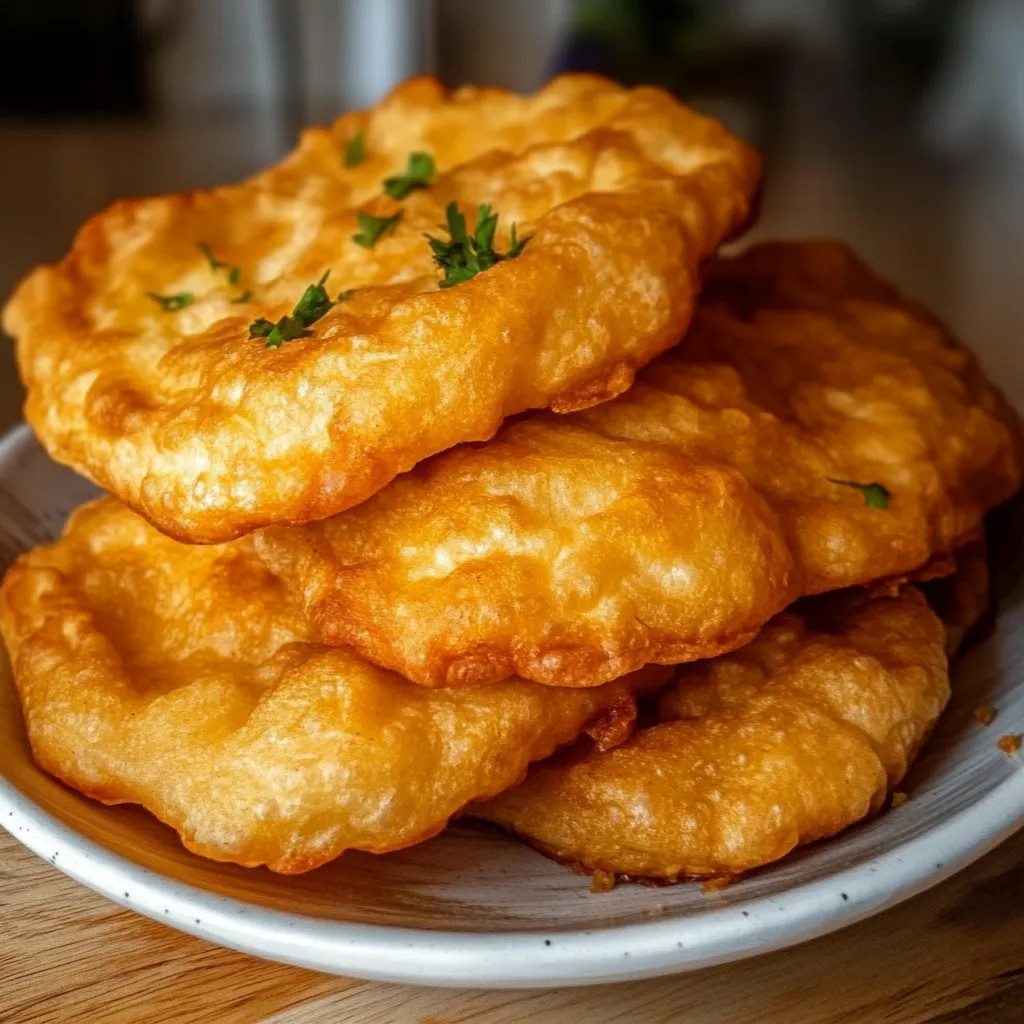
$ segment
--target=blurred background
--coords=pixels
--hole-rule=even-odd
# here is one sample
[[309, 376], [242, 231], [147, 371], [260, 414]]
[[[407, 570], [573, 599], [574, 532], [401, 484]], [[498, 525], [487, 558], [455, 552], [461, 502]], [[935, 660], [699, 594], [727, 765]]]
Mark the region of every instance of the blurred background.
[[[328, 120], [346, 108], [370, 104], [411, 73], [434, 73], [450, 85], [481, 82], [529, 92], [559, 70], [597, 70], [629, 83], [658, 83], [720, 119], [764, 150], [767, 174], [763, 214], [753, 236], [839, 235], [902, 287], [932, 305], [975, 348], [1011, 394], [1024, 398], [1024, 255], [1024, 0], [98, 0], [1, 0], [0, 10], [0, 294], [6, 295], [30, 265], [61, 257], [80, 222], [116, 198], [228, 182], [254, 171], [290, 149], [301, 124]], [[19, 419], [20, 394], [8, 345], [0, 347], [0, 428]]]

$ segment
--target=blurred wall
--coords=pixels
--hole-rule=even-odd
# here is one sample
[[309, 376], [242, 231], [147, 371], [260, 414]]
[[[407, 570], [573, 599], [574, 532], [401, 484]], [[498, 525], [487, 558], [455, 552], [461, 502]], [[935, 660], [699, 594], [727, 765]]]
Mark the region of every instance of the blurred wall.
[[[541, 84], [556, 66], [560, 46], [575, 27], [602, 22], [613, 27], [602, 45], [608, 51], [637, 49], [633, 33], [642, 22], [664, 24], [631, 59], [639, 66], [627, 78], [666, 80], [666, 58], [676, 69], [702, 63], [738, 40], [784, 45], [848, 67], [851, 75], [872, 74], [857, 65], [863, 54], [888, 52], [890, 64], [908, 73], [924, 52], [946, 61], [928, 105], [926, 133], [933, 144], [950, 152], [966, 154], [977, 140], [1002, 142], [1024, 154], [1024, 0], [675, 0], [275, 0], [138, 0], [150, 45], [152, 90], [159, 108], [174, 115], [220, 108], [286, 108], [294, 115], [289, 132], [299, 120], [323, 121], [343, 109], [371, 104], [403, 77], [424, 72], [438, 73], [448, 84], [482, 83], [529, 91]], [[23, 22], [35, 9], [33, 0], [7, 0]], [[131, 0], [94, 0], [112, 12], [127, 10]], [[687, 46], [679, 45], [684, 25], [688, 34]]]
[[173, 116], [214, 109], [288, 106], [299, 109], [306, 118], [323, 119], [344, 108], [368, 105], [403, 77], [434, 69], [434, 29], [436, 13], [431, 0], [173, 0], [144, 0], [145, 17], [158, 41], [154, 51], [152, 74], [157, 106]]
[[496, 84], [526, 92], [537, 88], [550, 74], [553, 55], [571, 20], [575, 0], [285, 0], [142, 0], [144, 20], [155, 40], [152, 74], [154, 96], [160, 110], [183, 117], [201, 110], [288, 105], [299, 108], [306, 119], [324, 120], [342, 109], [368, 105], [406, 76], [425, 72], [436, 73], [449, 83]]
[[272, 0], [143, 0], [144, 21], [154, 38], [152, 77], [155, 98], [161, 109], [173, 113], [192, 112], [200, 108], [240, 107], [249, 104], [264, 106], [276, 101], [282, 85], [272, 32]]
[[572, 19], [574, 0], [516, 0], [512, 3], [493, 0], [437, 0], [437, 30], [439, 71], [449, 84], [468, 83], [499, 85], [519, 91], [532, 91], [539, 87], [550, 74], [554, 54]]

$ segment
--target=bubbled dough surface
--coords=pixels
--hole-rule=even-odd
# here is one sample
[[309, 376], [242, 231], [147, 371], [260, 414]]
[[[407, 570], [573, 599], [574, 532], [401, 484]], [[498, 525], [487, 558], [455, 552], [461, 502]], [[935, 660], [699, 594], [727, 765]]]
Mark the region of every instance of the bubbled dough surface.
[[677, 682], [659, 699], [658, 722], [616, 749], [601, 754], [583, 743], [537, 767], [523, 784], [475, 812], [518, 833], [545, 852], [564, 861], [635, 877], [663, 879], [738, 874], [778, 859], [796, 847], [834, 834], [880, 808], [887, 792], [900, 781], [949, 698], [944, 626], [916, 589], [908, 586], [893, 598], [846, 592], [836, 601], [816, 597], [773, 619], [753, 643], [729, 655], [684, 667]]
[[[712, 656], [739, 645], [794, 597], [912, 573], [934, 556], [947, 554], [977, 531], [985, 512], [1017, 491], [1022, 473], [1017, 421], [998, 391], [983, 378], [975, 362], [925, 310], [904, 299], [837, 243], [808, 241], [764, 245], [712, 265], [693, 326], [678, 346], [646, 367], [628, 393], [568, 417], [538, 416], [507, 427], [487, 446], [461, 446], [421, 465], [357, 509], [303, 529], [270, 529], [256, 536], [263, 555], [301, 592], [326, 642], [353, 644], [367, 657], [425, 685], [483, 682], [512, 673], [559, 685], [594, 685], [649, 662], [673, 663]], [[828, 478], [883, 483], [892, 494], [888, 509], [869, 508], [858, 491], [831, 483]]]
[[380, 852], [410, 845], [441, 831], [450, 816], [472, 800], [494, 795], [521, 779], [528, 763], [573, 740], [585, 726], [612, 743], [631, 718], [633, 687], [655, 685], [666, 673], [657, 668], [595, 690], [558, 690], [513, 679], [482, 689], [426, 691], [345, 651], [312, 643], [304, 616], [244, 541], [218, 546], [184, 546], [167, 538], [109, 497], [78, 509], [61, 540], [19, 558], [0, 587], [0, 623], [9, 651], [34, 756], [43, 768], [88, 795], [107, 803], [139, 802], [179, 832], [186, 847], [208, 857], [292, 873], [319, 866], [351, 848]]
[[658, 447], [621, 443], [550, 415], [513, 425], [484, 446], [459, 449], [402, 477], [361, 507], [324, 523], [262, 531], [254, 537], [258, 550], [301, 594], [325, 642], [355, 646], [367, 657], [425, 685], [474, 685], [516, 674], [556, 686], [592, 686], [651, 662], [675, 663], [718, 654], [744, 643], [793, 596], [791, 557], [772, 509], [736, 474], [720, 466], [689, 459]]
[[[224, 542], [266, 523], [315, 521], [358, 503], [423, 458], [465, 440], [487, 439], [508, 415], [537, 406], [569, 411], [611, 397], [628, 387], [636, 369], [675, 341], [693, 314], [700, 262], [747, 219], [760, 171], [756, 154], [719, 125], [683, 107], [659, 89], [627, 90], [594, 76], [566, 76], [528, 97], [473, 87], [448, 94], [432, 79], [410, 80], [370, 111], [345, 115], [329, 128], [309, 130], [285, 161], [237, 186], [119, 202], [87, 223], [62, 261], [37, 268], [22, 282], [3, 313], [28, 391], [26, 414], [51, 456], [78, 469], [178, 540]], [[497, 247], [504, 250], [511, 222], [533, 237], [520, 257], [443, 292], [423, 232], [435, 232], [453, 198], [470, 211], [488, 201], [501, 216]], [[329, 293], [357, 289], [313, 326], [313, 336], [270, 350], [246, 337], [251, 320], [289, 313], [307, 285], [330, 269]], [[438, 164], [437, 184], [398, 203], [382, 194], [382, 178], [403, 171], [413, 150], [432, 151]], [[405, 216], [397, 231], [368, 250], [353, 243], [357, 209], [388, 216], [401, 207]], [[145, 293], [193, 292], [198, 301], [177, 313], [164, 313]], [[243, 270], [238, 287], [208, 267], [196, 241]], [[358, 130], [365, 135], [366, 161], [346, 169], [342, 150]], [[229, 300], [248, 287], [252, 301], [235, 305]]]

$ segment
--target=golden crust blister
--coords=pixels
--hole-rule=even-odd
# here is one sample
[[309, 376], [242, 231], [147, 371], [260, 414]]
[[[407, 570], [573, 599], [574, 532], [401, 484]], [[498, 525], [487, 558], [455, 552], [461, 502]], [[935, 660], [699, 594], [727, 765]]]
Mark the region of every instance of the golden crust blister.
[[271, 528], [252, 537], [263, 558], [300, 592], [324, 642], [354, 646], [366, 657], [426, 686], [491, 683], [512, 674], [557, 686], [593, 686], [652, 662], [671, 664], [725, 652], [751, 640], [763, 623], [793, 597], [791, 558], [772, 510], [737, 474], [719, 465], [692, 460], [661, 448], [619, 442], [550, 415], [512, 425], [487, 445], [460, 449], [403, 476], [370, 501], [344, 515], [304, 528]]
[[347, 652], [312, 643], [304, 616], [244, 540], [220, 546], [189, 547], [169, 539], [112, 499], [101, 499], [76, 511], [62, 539], [18, 559], [0, 587], [0, 623], [10, 654], [34, 756], [42, 767], [92, 798], [108, 803], [138, 802], [178, 831], [187, 848], [208, 857], [290, 873], [311, 869], [352, 848], [382, 853], [427, 839], [470, 801], [495, 795], [521, 779], [528, 764], [590, 729], [606, 744], [629, 732], [634, 690], [663, 684], [668, 672], [655, 668], [591, 691], [555, 689], [512, 679], [491, 687], [433, 691], [418, 687]]
[[[1022, 450], [1019, 419], [998, 390], [985, 379], [976, 361], [931, 314], [876, 277], [847, 247], [834, 241], [770, 242], [710, 265], [699, 311], [684, 341], [641, 374], [635, 387], [617, 400], [579, 414], [579, 420], [611, 437], [666, 445], [691, 456], [722, 463], [738, 471], [777, 513], [799, 569], [802, 593], [812, 594], [913, 572], [935, 556], [950, 553], [977, 533], [985, 513], [1014, 494], [1021, 484]], [[891, 494], [886, 509], [871, 508], [857, 489], [834, 481], [883, 485]]]
[[[681, 343], [642, 371], [633, 389], [612, 401], [566, 417], [536, 416], [504, 428], [488, 446], [461, 446], [417, 467], [355, 510], [303, 528], [270, 528], [254, 537], [261, 554], [300, 592], [325, 642], [351, 644], [368, 658], [428, 686], [482, 683], [511, 673], [560, 686], [593, 686], [649, 662], [673, 663], [714, 656], [740, 644], [795, 597], [913, 573], [935, 556], [947, 554], [977, 530], [986, 511], [1016, 492], [1022, 462], [1015, 416], [972, 359], [927, 312], [901, 298], [837, 242], [767, 244], [713, 264], [694, 324]], [[832, 480], [883, 484], [891, 494], [887, 509], [869, 507], [858, 490]]]
[[[548, 855], [591, 871], [666, 881], [690, 877], [729, 877], [772, 862], [801, 845], [833, 835], [881, 808], [888, 792], [899, 783], [949, 698], [945, 627], [916, 587], [908, 585], [889, 597], [861, 589], [808, 599], [773, 619], [753, 643], [726, 656], [686, 666], [658, 704], [657, 722], [612, 751], [600, 752], [584, 741], [535, 768], [523, 784], [471, 812], [516, 832]], [[969, 554], [952, 627], [959, 632], [983, 607], [978, 598], [985, 572], [983, 552], [978, 547]]]
[[[52, 456], [84, 473], [172, 536], [195, 542], [225, 541], [265, 524], [315, 521], [359, 503], [418, 461], [462, 441], [489, 438], [507, 415], [531, 408], [577, 409], [614, 396], [628, 387], [636, 369], [677, 340], [693, 313], [700, 263], [748, 217], [760, 170], [757, 155], [718, 124], [686, 109], [660, 89], [627, 90], [595, 76], [565, 76], [528, 98], [492, 89], [464, 89], [448, 94], [432, 79], [408, 81], [371, 111], [343, 116], [331, 128], [306, 131], [297, 150], [275, 167], [237, 186], [118, 203], [86, 224], [61, 263], [36, 269], [23, 281], [3, 313], [28, 390], [27, 417]], [[522, 254], [448, 290], [438, 290], [439, 275], [423, 233], [436, 232], [452, 199], [474, 220], [476, 204], [490, 203], [500, 215], [497, 248], [505, 250], [511, 223], [531, 239]], [[312, 336], [270, 350], [246, 337], [251, 320], [288, 315], [305, 288], [329, 269], [331, 294], [356, 289], [312, 326]], [[434, 154], [437, 180], [398, 202], [382, 194], [382, 179], [401, 172], [417, 149]], [[368, 250], [353, 241], [360, 209], [381, 217], [403, 212], [400, 224]], [[147, 293], [194, 296], [188, 307], [166, 313]], [[357, 132], [364, 136], [365, 160], [346, 168], [342, 152]], [[196, 245], [201, 242], [239, 277], [211, 267]]]

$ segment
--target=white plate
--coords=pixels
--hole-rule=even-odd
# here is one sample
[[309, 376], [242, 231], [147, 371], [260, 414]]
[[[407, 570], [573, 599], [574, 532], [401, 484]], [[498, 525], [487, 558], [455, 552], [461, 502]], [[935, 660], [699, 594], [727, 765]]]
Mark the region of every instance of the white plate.
[[[1024, 824], [1024, 772], [1020, 762], [995, 750], [999, 734], [1024, 731], [1024, 596], [1020, 581], [1021, 506], [1003, 511], [993, 541], [1000, 613], [994, 632], [956, 665], [954, 701], [912, 777], [912, 798], [906, 805], [709, 896], [692, 884], [657, 889], [622, 884], [609, 894], [593, 895], [587, 881], [485, 826], [462, 823], [420, 847], [380, 857], [355, 853], [309, 875], [288, 877], [206, 861], [183, 850], [174, 833], [137, 808], [103, 808], [42, 774], [32, 762], [7, 662], [0, 673], [0, 822], [23, 844], [81, 882], [125, 907], [214, 942], [271, 959], [355, 977], [421, 984], [490, 987], [572, 985], [667, 974], [774, 950], [843, 927], [919, 892], [962, 868]], [[95, 493], [91, 486], [49, 460], [24, 427], [0, 441], [0, 568], [22, 550], [56, 534], [69, 510]], [[1000, 709], [996, 724], [982, 729], [970, 711], [984, 701]]]

